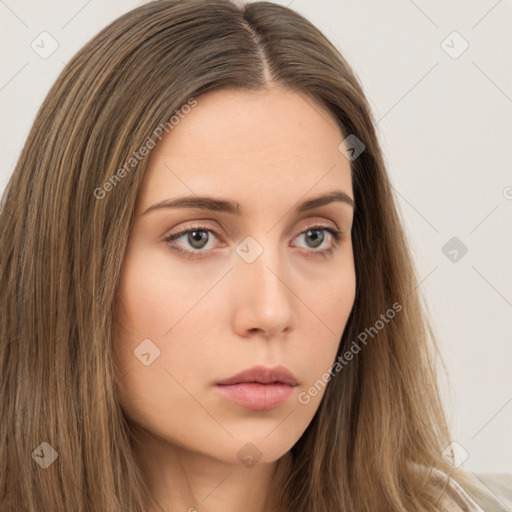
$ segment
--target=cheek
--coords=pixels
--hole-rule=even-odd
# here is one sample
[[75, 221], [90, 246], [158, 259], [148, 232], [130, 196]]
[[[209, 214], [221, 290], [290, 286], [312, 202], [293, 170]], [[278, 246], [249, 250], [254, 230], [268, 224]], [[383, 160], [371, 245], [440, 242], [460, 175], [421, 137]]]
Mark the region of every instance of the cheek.
[[298, 348], [302, 361], [309, 361], [305, 367], [307, 376], [301, 390], [308, 395], [302, 402], [299, 397], [299, 403], [317, 406], [325, 391], [329, 378], [329, 371], [334, 363], [341, 339], [354, 303], [356, 290], [356, 279], [353, 267], [347, 266], [345, 271], [340, 272], [336, 277], [332, 279], [321, 293], [317, 290], [304, 295], [307, 299], [306, 303], [310, 311], [299, 325], [305, 335], [299, 337], [301, 344]]
[[140, 426], [150, 433], [178, 444], [194, 446], [199, 438], [206, 437], [200, 426], [206, 424], [211, 431], [212, 427], [205, 415], [201, 415], [197, 402], [193, 400], [181, 381], [181, 377], [174, 375], [175, 371], [170, 371], [160, 357], [148, 367], [136, 366], [137, 362], [134, 357], [135, 362], [134, 366], [119, 383], [118, 394], [122, 408], [131, 421]]
[[131, 419], [148, 430], [163, 437], [172, 432], [180, 432], [180, 438], [184, 438], [183, 419], [197, 414], [197, 405], [185, 391], [191, 372], [186, 368], [194, 368], [194, 362], [201, 358], [201, 347], [193, 343], [184, 343], [172, 339], [172, 331], [166, 338], [162, 336], [180, 320], [173, 314], [179, 301], [153, 273], [145, 273], [140, 267], [133, 280], [128, 272], [119, 287], [119, 305], [115, 310], [122, 327], [116, 329], [113, 351], [120, 377], [118, 387], [119, 399], [123, 409]]
[[[126, 252], [116, 297], [115, 316], [114, 356], [121, 375], [119, 390], [124, 404], [129, 410], [132, 417], [158, 414], [168, 407], [171, 396], [174, 410], [186, 411], [195, 405], [190, 401], [190, 396], [183, 392], [183, 386], [194, 380], [194, 374], [188, 369], [196, 367], [214, 345], [207, 343], [209, 328], [219, 318], [212, 307], [210, 315], [204, 308], [207, 301], [198, 302], [210, 284], [201, 277], [193, 279], [174, 267], [161, 255], [138, 249]], [[201, 319], [196, 318], [199, 310]]]
[[353, 261], [343, 261], [334, 271], [322, 276], [313, 282], [305, 280], [303, 289], [296, 289], [297, 295], [309, 311], [307, 316], [308, 320], [304, 317], [304, 322], [299, 322], [301, 330], [315, 329], [320, 336], [327, 341], [343, 331], [354, 303], [356, 291], [356, 276]]
[[201, 277], [187, 278], [178, 266], [172, 264], [164, 251], [145, 251], [140, 248], [135, 248], [125, 257], [117, 294], [120, 307], [119, 317], [122, 324], [132, 335], [137, 337], [161, 339], [170, 334], [170, 330], [186, 313], [187, 309], [195, 298], [200, 297], [203, 288]]

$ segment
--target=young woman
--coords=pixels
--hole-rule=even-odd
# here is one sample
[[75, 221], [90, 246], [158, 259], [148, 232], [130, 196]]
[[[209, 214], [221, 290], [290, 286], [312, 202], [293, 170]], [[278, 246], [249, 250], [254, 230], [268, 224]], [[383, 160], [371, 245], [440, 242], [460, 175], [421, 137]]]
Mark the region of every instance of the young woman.
[[0, 505], [1, 511], [265, 512], [506, 510], [504, 501], [483, 491], [466, 472], [450, 462], [451, 440], [439, 397], [434, 369], [438, 351], [418, 296], [417, 280], [383, 162], [369, 106], [354, 73], [335, 47], [309, 22], [290, 9], [262, 1], [240, 6], [226, 0], [198, 1], [159, 0], [134, 9], [105, 28], [68, 63], [42, 105], [3, 198], [0, 219], [0, 366], [1, 370]]

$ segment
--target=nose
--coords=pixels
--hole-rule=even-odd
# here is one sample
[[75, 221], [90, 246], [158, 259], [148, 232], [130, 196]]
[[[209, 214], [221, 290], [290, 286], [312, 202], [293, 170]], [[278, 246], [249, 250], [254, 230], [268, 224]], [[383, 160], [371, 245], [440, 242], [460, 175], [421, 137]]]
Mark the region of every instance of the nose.
[[294, 294], [289, 272], [285, 263], [281, 261], [277, 249], [264, 248], [263, 252], [251, 264], [241, 258], [236, 261], [232, 276], [236, 287], [235, 298], [235, 331], [240, 335], [246, 337], [259, 333], [271, 338], [278, 338], [287, 335], [294, 329], [295, 319], [294, 303], [298, 300]]

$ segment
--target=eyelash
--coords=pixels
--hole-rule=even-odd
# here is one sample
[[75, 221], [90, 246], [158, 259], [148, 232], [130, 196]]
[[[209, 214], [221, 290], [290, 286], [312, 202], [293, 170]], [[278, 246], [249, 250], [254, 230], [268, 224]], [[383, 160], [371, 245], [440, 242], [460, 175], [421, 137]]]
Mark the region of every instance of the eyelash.
[[[195, 225], [174, 234], [167, 236], [164, 240], [171, 249], [192, 258], [198, 258], [207, 257], [209, 251], [198, 250], [192, 251], [181, 248], [175, 244], [171, 244], [172, 241], [191, 232], [196, 231], [213, 232], [216, 237], [221, 238], [217, 232], [212, 226], [202, 225]], [[320, 225], [313, 225], [300, 232], [297, 236], [303, 235], [304, 234], [311, 230], [325, 231], [329, 232], [332, 238], [332, 245], [328, 249], [320, 250], [309, 250], [309, 255], [306, 257], [315, 257], [319, 256], [325, 258], [331, 255], [333, 252], [345, 238], [345, 233], [330, 226]]]

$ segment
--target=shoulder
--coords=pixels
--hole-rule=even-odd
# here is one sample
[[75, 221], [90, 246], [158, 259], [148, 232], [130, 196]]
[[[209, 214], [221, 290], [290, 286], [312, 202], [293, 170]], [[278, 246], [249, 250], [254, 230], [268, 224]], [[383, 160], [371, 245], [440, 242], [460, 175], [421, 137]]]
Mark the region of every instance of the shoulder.
[[500, 512], [512, 512], [512, 474], [498, 473], [473, 473], [472, 477], [477, 485], [482, 489], [483, 497], [481, 498], [475, 496], [473, 499], [479, 503], [484, 512], [491, 512], [495, 511]]
[[465, 510], [467, 512], [512, 512], [512, 474], [507, 474], [491, 473], [481, 474], [465, 472], [467, 477], [478, 490], [478, 494], [470, 491], [461, 485], [452, 477], [448, 477], [447, 485], [448, 489], [446, 505], [447, 509], [454, 512], [460, 512]]

